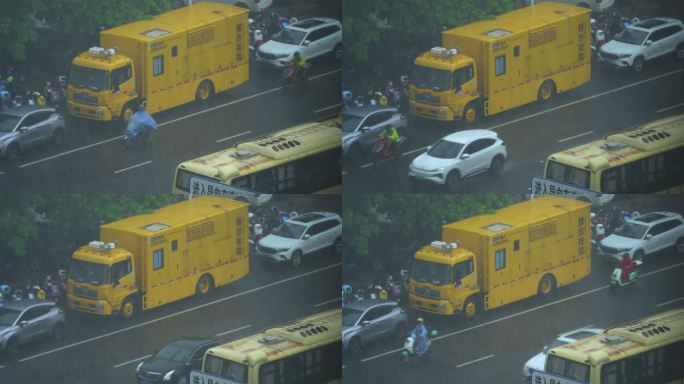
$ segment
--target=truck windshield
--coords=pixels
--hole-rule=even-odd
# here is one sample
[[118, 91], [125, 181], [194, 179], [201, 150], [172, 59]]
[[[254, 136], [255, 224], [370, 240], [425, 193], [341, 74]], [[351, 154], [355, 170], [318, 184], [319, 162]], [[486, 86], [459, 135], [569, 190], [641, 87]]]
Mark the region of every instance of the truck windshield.
[[95, 285], [109, 284], [110, 277], [110, 265], [94, 263], [76, 259], [72, 259], [71, 263], [70, 274], [69, 276], [73, 279], [81, 282], [85, 282]]
[[228, 383], [247, 383], [248, 366], [234, 361], [223, 359], [219, 357], [208, 354], [206, 354], [204, 364], [204, 372], [222, 377], [224, 379], [229, 379]]
[[423, 260], [414, 260], [411, 276], [418, 281], [424, 283], [429, 282], [435, 285], [443, 285], [451, 283], [451, 266], [447, 264], [443, 264], [425, 261]]
[[100, 91], [109, 89], [109, 72], [104, 70], [72, 65], [69, 80], [71, 85], [78, 88], [86, 88], [95, 91]]
[[414, 64], [411, 75], [411, 80], [414, 85], [419, 88], [428, 88], [437, 91], [451, 90], [451, 81], [452, 77], [450, 71], [437, 69], [415, 65]]

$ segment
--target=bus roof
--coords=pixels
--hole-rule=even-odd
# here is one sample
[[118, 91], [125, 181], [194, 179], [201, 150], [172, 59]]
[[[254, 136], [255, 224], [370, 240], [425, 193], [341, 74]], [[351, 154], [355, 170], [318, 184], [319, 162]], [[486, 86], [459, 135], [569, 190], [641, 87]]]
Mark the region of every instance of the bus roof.
[[254, 365], [261, 362], [274, 360], [306, 350], [314, 346], [324, 345], [341, 339], [342, 326], [341, 319], [341, 309], [333, 309], [266, 329], [260, 333], [237, 340], [209, 349], [206, 353], [228, 360]]
[[242, 8], [215, 2], [205, 2], [183, 7], [157, 15], [149, 20], [141, 20], [126, 24], [103, 31], [102, 34], [118, 36], [124, 36], [135, 40], [144, 41], [153, 41], [175, 33], [198, 28], [208, 25], [225, 18], [247, 13], [249, 11]]
[[593, 336], [551, 349], [549, 354], [580, 362], [588, 362], [595, 366], [604, 362], [616, 360], [642, 352], [656, 345], [663, 345], [675, 341], [684, 339], [684, 308], [680, 308], [617, 326], [606, 330], [603, 334]]
[[604, 138], [550, 155], [548, 159], [579, 168], [592, 170], [593, 172], [625, 163], [668, 149], [684, 146], [684, 113], [633, 127], [621, 132], [609, 135]]
[[584, 14], [589, 14], [590, 10], [572, 5], [549, 2], [521, 8], [498, 16], [494, 19], [481, 21], [454, 28], [443, 32], [444, 35], [449, 35], [464, 36], [478, 40], [492, 42], [502, 38], [507, 38], [514, 34], [525, 32], [539, 28], [566, 18]]
[[318, 122], [304, 124], [273, 133], [241, 143], [234, 147], [181, 163], [178, 167], [201, 175], [205, 175], [226, 182], [235, 177], [269, 168], [285, 160], [294, 160], [315, 153], [340, 147], [342, 134], [339, 124], [340, 118], [336, 117]]
[[562, 214], [568, 211], [573, 211], [590, 205], [589, 203], [565, 197], [544, 195], [529, 200], [500, 209], [492, 214], [485, 214], [476, 216], [445, 225], [443, 227], [443, 231], [448, 229], [465, 231], [475, 233], [486, 236], [497, 236], [519, 227], [544, 221]]

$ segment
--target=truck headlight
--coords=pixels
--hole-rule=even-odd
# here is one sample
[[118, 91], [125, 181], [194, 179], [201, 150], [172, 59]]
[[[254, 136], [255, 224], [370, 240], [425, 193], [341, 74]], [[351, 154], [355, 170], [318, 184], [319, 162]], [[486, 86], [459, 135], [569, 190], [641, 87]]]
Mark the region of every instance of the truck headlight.
[[445, 116], [446, 112], [446, 108], [442, 107], [440, 107], [438, 113], [439, 118], [443, 118]]
[[97, 313], [103, 313], [104, 311], [104, 303], [100, 301], [96, 303], [96, 309]]
[[99, 117], [103, 117], [105, 113], [105, 109], [103, 107], [100, 107], [96, 108], [96, 116]]
[[172, 370], [168, 372], [163, 376], [163, 381], [171, 381], [175, 372], [175, 370]]
[[446, 304], [444, 302], [440, 302], [439, 305], [439, 311], [443, 313], [444, 311], [445, 313], [446, 308]]

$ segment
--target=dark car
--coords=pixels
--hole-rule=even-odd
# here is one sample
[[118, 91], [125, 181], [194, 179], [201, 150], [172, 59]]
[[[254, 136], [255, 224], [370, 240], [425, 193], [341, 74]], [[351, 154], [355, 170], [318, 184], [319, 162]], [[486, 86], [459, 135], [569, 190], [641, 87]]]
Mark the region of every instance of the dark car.
[[215, 340], [196, 338], [182, 338], [171, 342], [150, 358], [140, 363], [136, 369], [137, 384], [175, 383], [178, 384], [188, 384], [190, 371], [194, 369], [200, 371], [205, 352], [210, 348], [220, 345], [224, 342]]

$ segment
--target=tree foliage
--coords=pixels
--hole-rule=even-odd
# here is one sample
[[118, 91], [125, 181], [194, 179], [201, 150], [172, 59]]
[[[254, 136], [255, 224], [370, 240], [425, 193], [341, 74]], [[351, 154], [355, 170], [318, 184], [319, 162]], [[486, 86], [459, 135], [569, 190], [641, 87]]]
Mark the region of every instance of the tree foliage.
[[346, 243], [356, 255], [369, 256], [372, 243], [379, 239], [385, 222], [390, 231], [389, 236], [398, 244], [410, 239], [417, 239], [420, 243], [431, 240], [438, 240], [441, 236], [441, 225], [480, 214], [489, 213], [515, 202], [515, 198], [511, 195], [484, 194], [476, 195], [421, 195], [401, 194], [389, 195], [370, 194], [366, 195], [343, 195], [344, 237]]
[[[352, 59], [361, 62], [368, 60], [370, 51], [376, 49], [382, 38], [386, 37], [390, 46], [395, 42], [406, 47], [411, 45], [440, 44], [440, 34], [442, 30], [466, 24], [475, 21], [492, 18], [499, 14], [507, 12], [513, 9], [513, 0], [432, 0], [428, 1], [418, 0], [343, 0], [343, 25], [345, 46], [349, 51]], [[382, 29], [377, 26], [386, 20], [390, 28]]]
[[85, 42], [99, 42], [99, 33], [101, 29], [106, 29], [133, 21], [148, 18], [170, 9], [172, 0], [20, 0], [0, 0], [0, 42], [5, 42], [0, 47], [0, 51], [16, 61], [22, 61], [26, 59], [27, 46], [39, 40], [39, 28], [46, 28], [49, 34], [61, 36], [64, 40], [76, 42], [76, 48]]

